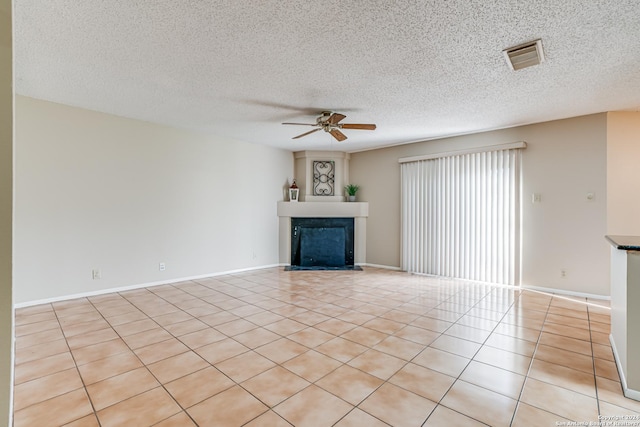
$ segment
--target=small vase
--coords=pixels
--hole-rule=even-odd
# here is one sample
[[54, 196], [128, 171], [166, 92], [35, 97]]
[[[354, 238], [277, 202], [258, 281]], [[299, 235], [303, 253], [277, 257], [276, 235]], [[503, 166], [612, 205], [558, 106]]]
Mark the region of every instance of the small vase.
[[349, 195], [348, 197], [348, 201], [351, 202], [355, 202], [356, 200], [356, 196], [354, 195]]

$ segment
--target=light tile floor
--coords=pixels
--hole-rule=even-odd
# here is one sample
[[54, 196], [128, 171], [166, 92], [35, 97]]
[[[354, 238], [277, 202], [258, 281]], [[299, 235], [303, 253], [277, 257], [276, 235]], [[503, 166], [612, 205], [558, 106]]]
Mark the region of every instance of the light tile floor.
[[14, 426], [297, 426], [554, 426], [563, 421], [596, 422], [599, 415], [640, 415], [640, 403], [623, 397], [608, 338], [610, 317], [608, 303], [495, 286], [421, 276], [373, 268], [358, 272], [287, 272], [273, 268], [23, 308], [16, 311], [15, 405]]

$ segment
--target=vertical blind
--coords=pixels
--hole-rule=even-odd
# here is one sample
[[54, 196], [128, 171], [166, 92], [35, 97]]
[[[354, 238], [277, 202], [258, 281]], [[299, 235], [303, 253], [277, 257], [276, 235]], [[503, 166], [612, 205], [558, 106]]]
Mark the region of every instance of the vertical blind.
[[503, 284], [516, 284], [518, 280], [519, 260], [519, 169], [520, 149], [506, 149], [447, 156], [426, 160], [403, 162], [401, 166], [402, 206], [402, 268], [407, 271]]

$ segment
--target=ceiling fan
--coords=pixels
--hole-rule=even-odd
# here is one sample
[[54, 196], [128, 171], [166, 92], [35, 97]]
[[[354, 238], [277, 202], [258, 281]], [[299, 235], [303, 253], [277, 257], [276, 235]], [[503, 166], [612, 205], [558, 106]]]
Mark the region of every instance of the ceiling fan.
[[343, 141], [347, 139], [346, 135], [344, 135], [339, 129], [376, 130], [376, 124], [359, 124], [339, 123], [347, 116], [337, 113], [333, 113], [329, 111], [324, 111], [316, 120], [316, 124], [302, 123], [281, 123], [284, 125], [297, 125], [318, 127], [318, 128], [296, 136], [291, 139], [297, 139], [321, 130], [330, 133], [337, 141]]

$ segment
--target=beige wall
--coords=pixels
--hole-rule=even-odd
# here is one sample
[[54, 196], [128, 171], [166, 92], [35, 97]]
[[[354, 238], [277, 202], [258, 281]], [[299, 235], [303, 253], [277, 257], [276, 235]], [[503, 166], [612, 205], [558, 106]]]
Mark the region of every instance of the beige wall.
[[[291, 152], [186, 131], [23, 97], [16, 96], [16, 108], [15, 295], [16, 304], [122, 287], [278, 264], [278, 222], [275, 201], [282, 200], [287, 178], [293, 176], [293, 157]], [[92, 280], [92, 269], [100, 269], [102, 279]], [[166, 272], [159, 271], [159, 262], [166, 262]]]
[[[606, 230], [606, 113], [501, 130], [387, 148], [351, 154], [351, 182], [361, 185], [359, 200], [370, 202], [367, 232], [367, 263], [395, 267], [400, 266], [400, 173], [399, 158], [476, 147], [522, 141], [529, 145], [523, 154], [523, 204], [522, 217], [523, 233], [522, 284], [526, 286], [561, 289], [570, 292], [609, 296], [609, 250], [604, 238]], [[542, 203], [531, 204], [531, 193], [541, 193]], [[587, 192], [595, 192], [594, 201], [586, 201]], [[561, 270], [566, 270], [566, 277], [561, 277]]]
[[12, 214], [13, 198], [12, 194], [13, 178], [13, 96], [12, 73], [12, 39], [11, 0], [0, 0], [0, 425], [10, 425], [11, 416], [13, 357], [13, 319], [12, 286]]
[[640, 182], [638, 178], [640, 155], [640, 112], [609, 112], [607, 116], [607, 192], [608, 196], [607, 217], [607, 234], [616, 235], [629, 235], [640, 236]]

